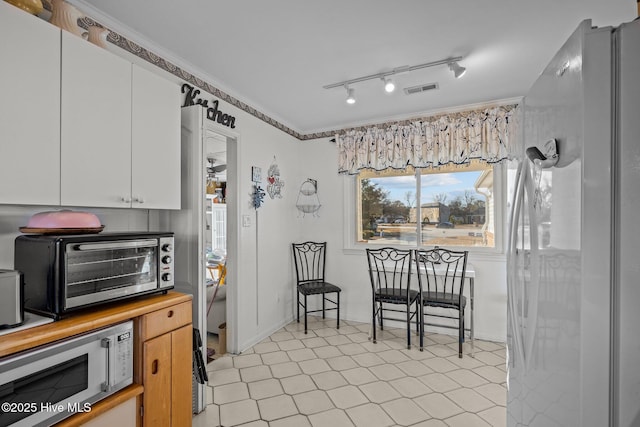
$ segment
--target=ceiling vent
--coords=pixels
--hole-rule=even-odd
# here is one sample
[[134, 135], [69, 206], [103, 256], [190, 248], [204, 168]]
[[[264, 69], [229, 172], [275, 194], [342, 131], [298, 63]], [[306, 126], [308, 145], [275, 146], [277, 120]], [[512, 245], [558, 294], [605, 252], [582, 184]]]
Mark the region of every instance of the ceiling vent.
[[405, 94], [410, 95], [419, 93], [427, 91], [434, 90], [438, 89], [439, 87], [438, 83], [430, 83], [428, 84], [424, 84], [410, 87], [406, 88], [403, 89]]

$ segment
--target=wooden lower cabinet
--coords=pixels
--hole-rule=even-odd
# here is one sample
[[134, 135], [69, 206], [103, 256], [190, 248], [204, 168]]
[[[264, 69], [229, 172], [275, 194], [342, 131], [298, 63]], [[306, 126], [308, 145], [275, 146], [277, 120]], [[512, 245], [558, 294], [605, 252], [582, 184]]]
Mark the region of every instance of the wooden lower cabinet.
[[131, 398], [97, 417], [83, 424], [84, 427], [136, 427], [137, 403], [135, 398]]
[[193, 414], [192, 405], [192, 365], [192, 341], [193, 337], [192, 324], [172, 332], [172, 360], [179, 363], [173, 363], [172, 374], [172, 385], [171, 389], [172, 401], [171, 411], [173, 426], [175, 427], [190, 426]]
[[[171, 307], [165, 310], [150, 314], [142, 319], [142, 382], [144, 386], [142, 418], [142, 425], [152, 427], [165, 426], [182, 427], [191, 425], [192, 409], [192, 332], [190, 305], [188, 305], [189, 312], [187, 318], [179, 307]], [[190, 323], [178, 322], [179, 327], [156, 336], [152, 336], [163, 331], [161, 325], [176, 326], [175, 317], [182, 317]], [[159, 325], [158, 320], [165, 317], [167, 321]]]

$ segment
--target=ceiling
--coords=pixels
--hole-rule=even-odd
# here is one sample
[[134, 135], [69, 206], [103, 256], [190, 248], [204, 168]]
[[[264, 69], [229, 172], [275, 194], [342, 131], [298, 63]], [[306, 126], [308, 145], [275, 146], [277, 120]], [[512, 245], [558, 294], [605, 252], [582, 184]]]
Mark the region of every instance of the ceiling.
[[[68, 0], [94, 19], [301, 134], [306, 134], [404, 118], [493, 102], [512, 102], [524, 95], [558, 49], [583, 19], [591, 19], [595, 26], [617, 25], [636, 18], [636, 0], [400, 0], [392, 2], [379, 0], [329, 0], [319, 1], [283, 0], [185, 0]], [[467, 68], [467, 74], [457, 80], [445, 64], [394, 76], [398, 88], [392, 95], [385, 94], [379, 79], [354, 84], [357, 104], [347, 106], [345, 88], [323, 89], [324, 85], [461, 55], [461, 65]], [[404, 95], [403, 87], [438, 82], [439, 89], [412, 95]]]

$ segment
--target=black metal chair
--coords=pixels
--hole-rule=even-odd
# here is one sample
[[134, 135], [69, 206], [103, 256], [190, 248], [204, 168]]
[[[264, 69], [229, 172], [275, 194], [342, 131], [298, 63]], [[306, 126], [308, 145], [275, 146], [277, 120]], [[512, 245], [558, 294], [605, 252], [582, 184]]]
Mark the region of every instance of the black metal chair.
[[[402, 312], [406, 314], [407, 330], [407, 347], [411, 348], [411, 320], [415, 318], [419, 333], [419, 316], [421, 312], [419, 302], [419, 291], [410, 289], [412, 270], [412, 263], [413, 251], [408, 249], [404, 250], [388, 247], [378, 249], [366, 249], [371, 285], [373, 294], [372, 303], [372, 339], [376, 344], [376, 316], [378, 316], [381, 330], [383, 330], [383, 319], [390, 320], [401, 320], [396, 318], [384, 318], [384, 311]], [[384, 307], [385, 304], [404, 305], [404, 310], [394, 308]], [[414, 312], [410, 309], [415, 306]]]
[[[416, 250], [415, 252], [418, 280], [420, 284], [422, 305], [422, 324], [420, 336], [420, 345], [423, 349], [424, 331], [424, 325], [458, 329], [459, 340], [459, 357], [462, 358], [465, 326], [465, 310], [467, 299], [463, 296], [465, 279], [465, 273], [468, 255], [468, 251], [455, 251], [439, 248], [429, 250]], [[450, 319], [457, 319], [458, 323], [457, 327], [452, 325], [428, 323], [424, 321], [424, 316], [431, 316]], [[427, 313], [424, 307], [429, 307], [445, 309], [452, 309], [457, 311], [456, 317], [447, 314]]]
[[[337, 328], [339, 330], [339, 318], [340, 298], [341, 288], [325, 281], [326, 242], [313, 242], [309, 241], [302, 243], [293, 243], [292, 246], [294, 261], [296, 272], [297, 294], [297, 321], [300, 322], [300, 306], [304, 307], [304, 332], [307, 333], [307, 313], [322, 312], [322, 318], [325, 318], [325, 311], [332, 310], [336, 310]], [[322, 310], [307, 310], [307, 296], [322, 294]], [[336, 305], [334, 308], [326, 308], [325, 304], [326, 300]], [[334, 301], [325, 296], [331, 293], [336, 293], [336, 300]], [[300, 294], [304, 295], [304, 305], [300, 301]]]

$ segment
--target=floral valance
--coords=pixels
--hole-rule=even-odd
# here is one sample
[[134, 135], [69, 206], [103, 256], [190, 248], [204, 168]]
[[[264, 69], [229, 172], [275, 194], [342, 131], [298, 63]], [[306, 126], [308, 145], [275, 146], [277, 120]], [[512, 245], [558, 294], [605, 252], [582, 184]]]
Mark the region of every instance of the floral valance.
[[358, 174], [361, 169], [377, 170], [394, 169], [403, 169], [408, 166], [428, 168], [436, 168], [442, 165], [469, 163], [473, 159], [480, 159], [491, 163], [500, 162], [508, 157], [510, 139], [514, 137], [511, 125], [515, 118], [515, 106], [502, 106], [493, 108], [417, 119], [408, 122], [348, 130], [336, 136], [340, 174]]

